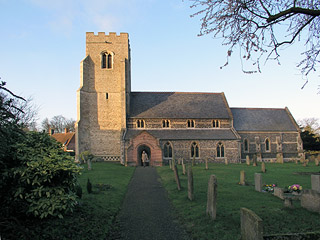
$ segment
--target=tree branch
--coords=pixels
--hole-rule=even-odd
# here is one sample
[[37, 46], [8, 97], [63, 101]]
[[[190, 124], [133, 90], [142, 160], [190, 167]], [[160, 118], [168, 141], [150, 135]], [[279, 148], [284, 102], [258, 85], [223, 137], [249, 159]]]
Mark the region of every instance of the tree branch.
[[269, 23], [274, 21], [278, 19], [291, 13], [298, 14], [303, 14], [315, 17], [318, 16], [320, 16], [320, 10], [308, 9], [297, 7], [293, 7], [278, 13], [279, 14], [271, 15], [267, 20], [268, 24]]

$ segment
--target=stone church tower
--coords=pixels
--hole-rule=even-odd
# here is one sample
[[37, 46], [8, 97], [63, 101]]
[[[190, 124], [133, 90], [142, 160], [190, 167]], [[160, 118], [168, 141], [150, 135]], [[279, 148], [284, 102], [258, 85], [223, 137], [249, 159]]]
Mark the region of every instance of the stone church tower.
[[130, 104], [129, 99], [131, 88], [130, 57], [130, 47], [127, 33], [121, 33], [117, 36], [115, 32], [107, 35], [103, 32], [99, 32], [97, 36], [91, 32], [86, 33], [86, 56], [81, 63], [80, 82], [80, 87], [77, 91], [77, 112], [76, 135], [76, 153], [77, 157], [82, 151], [89, 151], [96, 156], [104, 156], [104, 160], [116, 161], [120, 159], [122, 148], [121, 140], [126, 128], [126, 120]]

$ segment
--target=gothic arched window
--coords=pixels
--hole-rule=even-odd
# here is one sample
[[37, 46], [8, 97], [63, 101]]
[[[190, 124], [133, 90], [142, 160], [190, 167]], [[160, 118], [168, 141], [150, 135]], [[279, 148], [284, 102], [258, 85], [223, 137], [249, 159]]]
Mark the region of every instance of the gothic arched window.
[[265, 148], [267, 152], [271, 150], [270, 145], [270, 140], [267, 138], [266, 137], [265, 144]]
[[213, 120], [212, 123], [213, 128], [220, 128], [220, 120]]
[[247, 152], [249, 151], [249, 143], [247, 139], [244, 139], [244, 151]]
[[195, 142], [194, 141], [191, 145], [191, 156], [193, 159], [194, 155], [196, 158], [199, 158], [199, 147], [197, 143]]
[[224, 146], [220, 141], [217, 146], [217, 157], [224, 157], [225, 153], [224, 155]]
[[101, 68], [106, 69], [104, 68], [111, 69], [112, 69], [113, 65], [113, 55], [110, 53], [105, 52], [101, 54]]
[[168, 142], [164, 144], [163, 152], [164, 156], [164, 158], [172, 158], [172, 144], [171, 146], [170, 142]]
[[112, 67], [112, 55], [110, 54], [108, 54], [108, 59], [107, 64], [108, 62], [107, 67], [109, 69], [113, 68]]

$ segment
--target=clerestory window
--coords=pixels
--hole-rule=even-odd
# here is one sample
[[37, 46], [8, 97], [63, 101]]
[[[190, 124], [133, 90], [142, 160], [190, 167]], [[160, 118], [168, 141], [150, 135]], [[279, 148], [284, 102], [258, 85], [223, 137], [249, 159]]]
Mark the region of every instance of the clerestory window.
[[145, 128], [145, 121], [140, 119], [136, 121], [136, 124], [137, 128]]
[[165, 128], [169, 128], [170, 126], [170, 121], [168, 120], [162, 120], [162, 127]]
[[195, 121], [193, 120], [187, 120], [187, 127], [190, 128], [194, 128], [195, 126]]
[[220, 120], [213, 120], [212, 123], [213, 128], [220, 128]]

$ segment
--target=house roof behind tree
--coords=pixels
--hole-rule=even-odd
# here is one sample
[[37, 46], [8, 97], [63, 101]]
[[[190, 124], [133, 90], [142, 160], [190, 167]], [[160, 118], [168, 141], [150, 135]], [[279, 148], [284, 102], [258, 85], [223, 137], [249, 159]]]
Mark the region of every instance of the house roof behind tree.
[[225, 93], [194, 93], [172, 92], [131, 92], [130, 101], [130, 113], [129, 117], [136, 118], [192, 118], [196, 119], [199, 118], [224, 119], [231, 119], [232, 115], [224, 94]]
[[73, 132], [66, 132], [64, 133], [55, 133], [51, 135], [54, 138], [59, 142], [63, 144], [63, 146], [66, 146], [67, 148], [67, 150], [75, 150], [75, 133]]
[[283, 109], [258, 108], [231, 108], [234, 120], [234, 128], [238, 131], [299, 131], [299, 129], [291, 114], [287, 108]]

